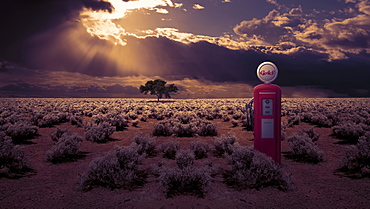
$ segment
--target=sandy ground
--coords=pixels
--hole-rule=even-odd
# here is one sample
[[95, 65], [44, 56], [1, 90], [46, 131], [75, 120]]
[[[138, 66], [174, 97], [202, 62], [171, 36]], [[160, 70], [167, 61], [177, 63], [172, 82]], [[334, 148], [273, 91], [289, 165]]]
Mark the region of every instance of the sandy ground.
[[[229, 208], [370, 208], [370, 178], [354, 179], [335, 174], [334, 172], [348, 145], [338, 144], [338, 140], [332, 137], [330, 128], [318, 128], [305, 123], [287, 129], [287, 137], [304, 128], [314, 127], [316, 132], [321, 134], [317, 144], [326, 153], [326, 161], [318, 164], [311, 164], [296, 162], [283, 156], [281, 166], [283, 170], [290, 174], [295, 186], [291, 191], [284, 192], [274, 188], [264, 188], [260, 190], [250, 189], [239, 191], [229, 188], [222, 183], [222, 179], [219, 175], [208, 187], [207, 192], [204, 198], [199, 198], [192, 196], [178, 196], [171, 198], [166, 198], [161, 184], [153, 177], [149, 177], [148, 182], [144, 186], [133, 191], [121, 189], [112, 190], [104, 188], [97, 188], [87, 192], [83, 192], [76, 188], [78, 177], [88, 169], [89, 164], [94, 158], [103, 156], [117, 146], [128, 146], [136, 133], [151, 134], [153, 125], [158, 121], [150, 120], [146, 122], [141, 122], [138, 127], [130, 126], [126, 131], [116, 132], [110, 137], [116, 140], [103, 144], [97, 144], [86, 141], [82, 142], [81, 151], [85, 153], [85, 157], [74, 162], [58, 164], [52, 164], [45, 161], [45, 154], [53, 145], [50, 135], [57, 127], [66, 128], [83, 136], [85, 130], [66, 123], [50, 128], [39, 128], [39, 136], [31, 140], [31, 144], [21, 145], [33, 168], [37, 172], [20, 178], [0, 178], [0, 208]], [[219, 135], [232, 133], [237, 136], [241, 145], [253, 146], [253, 134], [244, 130], [240, 126], [232, 127], [231, 122], [224, 122], [220, 120], [213, 120], [217, 124]], [[157, 145], [169, 140], [176, 140], [180, 142], [182, 148], [187, 148], [192, 141], [205, 141], [213, 145], [214, 137], [195, 137], [191, 138], [157, 137]], [[222, 166], [227, 164], [224, 159], [210, 156], [205, 159], [199, 160], [195, 163], [202, 163], [207, 160]], [[145, 159], [142, 166], [147, 167], [162, 160], [162, 155], [157, 157]], [[282, 141], [282, 153], [286, 152], [290, 149], [287, 141]]]

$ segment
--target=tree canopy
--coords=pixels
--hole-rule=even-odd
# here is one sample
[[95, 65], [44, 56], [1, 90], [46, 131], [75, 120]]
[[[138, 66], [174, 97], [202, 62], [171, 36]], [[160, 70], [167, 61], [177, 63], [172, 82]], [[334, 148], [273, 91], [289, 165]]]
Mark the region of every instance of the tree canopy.
[[157, 79], [155, 80], [147, 81], [145, 85], [141, 85], [140, 88], [140, 92], [145, 94], [150, 93], [150, 95], [156, 95], [158, 100], [164, 97], [165, 95], [165, 98], [171, 98], [170, 93], [171, 92], [177, 92], [178, 90], [177, 86], [173, 85], [175, 84], [170, 84], [166, 85], [167, 82], [163, 80], [159, 79]]

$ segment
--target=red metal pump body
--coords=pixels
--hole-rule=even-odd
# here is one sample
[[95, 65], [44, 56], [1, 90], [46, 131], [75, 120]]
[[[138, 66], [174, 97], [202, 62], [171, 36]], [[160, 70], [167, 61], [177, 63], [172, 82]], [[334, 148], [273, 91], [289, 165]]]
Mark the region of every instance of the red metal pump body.
[[254, 149], [264, 153], [271, 157], [276, 162], [279, 164], [281, 163], [281, 89], [279, 86], [272, 84], [260, 84], [254, 88]]

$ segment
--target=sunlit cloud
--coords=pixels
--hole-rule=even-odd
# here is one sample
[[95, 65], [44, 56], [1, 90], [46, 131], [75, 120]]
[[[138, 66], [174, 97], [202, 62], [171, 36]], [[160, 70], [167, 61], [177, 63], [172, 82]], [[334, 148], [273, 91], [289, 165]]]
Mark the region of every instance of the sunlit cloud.
[[155, 11], [160, 14], [167, 14], [170, 12], [168, 10], [161, 8], [155, 8]]
[[[205, 41], [232, 49], [247, 49], [252, 44], [256, 44], [252, 38], [246, 42], [243, 42], [232, 40], [231, 36], [226, 35], [219, 37], [214, 37], [202, 35], [198, 35], [190, 33], [182, 32], [175, 28], [160, 28], [137, 31], [135, 33], [126, 31], [123, 26], [113, 22], [113, 20], [125, 18], [125, 15], [135, 10], [144, 9], [154, 10], [158, 13], [163, 14], [169, 14], [168, 10], [161, 7], [165, 6], [174, 8], [178, 8], [182, 7], [182, 3], [173, 3], [170, 1], [150, 1], [150, 4], [146, 1], [141, 0], [137, 1], [121, 2], [123, 1], [109, 0], [113, 8], [114, 8], [112, 13], [108, 13], [107, 11], [98, 11], [84, 10], [81, 14], [81, 21], [89, 34], [104, 40], [110, 41], [115, 44], [124, 46], [127, 45], [127, 37], [131, 36], [136, 38], [143, 39], [150, 37], [166, 37], [172, 40], [187, 44], [194, 43], [201, 41]], [[203, 9], [204, 7], [195, 3], [194, 8], [199, 9]], [[161, 20], [169, 20], [163, 18]]]
[[173, 3], [175, 9], [176, 8], [181, 8], [183, 5], [183, 3]]
[[[253, 18], [255, 19], [243, 21], [234, 28], [235, 33], [248, 39], [259, 39], [263, 44], [262, 46], [271, 49], [271, 52], [276, 53], [290, 54], [302, 49], [306, 50], [315, 51], [322, 54], [326, 54], [329, 61], [348, 58], [347, 54], [358, 54], [364, 51], [368, 52], [370, 49], [370, 1], [357, 1], [357, 10], [353, 9], [351, 12], [347, 12], [347, 15], [353, 15], [346, 18], [339, 18], [325, 19], [320, 21], [313, 18], [314, 14], [305, 13], [301, 7], [293, 8], [286, 12], [280, 12], [276, 10], [272, 10], [267, 16], [261, 19]], [[277, 1], [271, 0], [267, 1], [274, 4]]]
[[113, 23], [113, 20], [121, 19], [125, 17], [127, 14], [136, 10], [146, 9], [149, 10], [154, 10], [158, 13], [163, 14], [169, 14], [168, 10], [159, 7], [171, 7], [178, 8], [182, 6], [182, 4], [175, 4], [170, 0], [137, 0], [133, 1], [111, 0], [107, 0], [113, 6], [113, 11], [110, 13], [106, 11], [97, 11], [90, 9], [86, 9], [80, 13], [81, 20], [82, 24], [86, 27], [87, 31], [90, 35], [100, 37], [98, 38], [111, 41], [116, 45], [118, 44], [124, 46], [128, 43], [124, 36], [136, 36], [136, 34], [129, 33], [121, 26], [117, 24]]
[[276, 0], [265, 0], [268, 2], [274, 5], [279, 6], [280, 6], [277, 2]]
[[232, 1], [230, 0], [223, 0], [222, 3], [230, 3]]
[[196, 10], [201, 10], [205, 9], [205, 7], [199, 4], [194, 4], [192, 8]]

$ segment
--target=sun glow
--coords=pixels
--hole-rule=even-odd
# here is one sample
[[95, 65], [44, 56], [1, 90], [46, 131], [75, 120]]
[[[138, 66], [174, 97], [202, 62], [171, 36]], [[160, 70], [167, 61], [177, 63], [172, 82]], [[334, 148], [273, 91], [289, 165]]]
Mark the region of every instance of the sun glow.
[[95, 11], [88, 9], [83, 10], [80, 14], [82, 24], [85, 26], [87, 31], [90, 35], [100, 37], [98, 38], [111, 41], [116, 45], [118, 44], [124, 46], [127, 44], [127, 40], [123, 37], [128, 36], [134, 36], [138, 38], [144, 38], [148, 36], [139, 36], [133, 33], [127, 32], [122, 26], [115, 23], [112, 21], [125, 18], [126, 15], [136, 10], [141, 10], [143, 9], [155, 11], [160, 14], [169, 14], [168, 10], [164, 8], [157, 8], [160, 7], [169, 7], [178, 8], [182, 6], [182, 4], [174, 3], [170, 0], [143, 0], [131, 1], [125, 2], [121, 0], [107, 0], [112, 5], [113, 9], [112, 13], [105, 11]]

